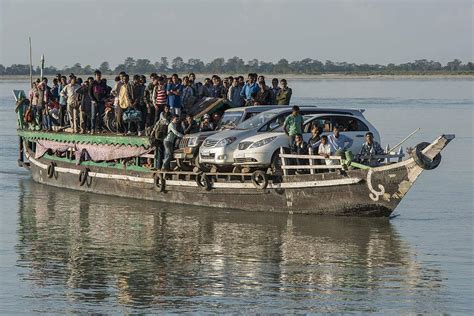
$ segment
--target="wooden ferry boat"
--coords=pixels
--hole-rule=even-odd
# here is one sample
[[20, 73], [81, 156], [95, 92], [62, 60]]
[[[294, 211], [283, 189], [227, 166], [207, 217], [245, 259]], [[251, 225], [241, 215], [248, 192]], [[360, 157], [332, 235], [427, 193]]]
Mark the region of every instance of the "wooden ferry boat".
[[[281, 152], [283, 173], [273, 174], [258, 170], [251, 173], [226, 173], [194, 171], [179, 171], [163, 172], [144, 165], [145, 161], [154, 159], [154, 148], [146, 137], [103, 135], [85, 135], [55, 132], [43, 132], [18, 129], [19, 141], [19, 165], [30, 170], [33, 180], [39, 183], [70, 189], [102, 194], [172, 203], [206, 206], [218, 208], [292, 213], [388, 217], [397, 206], [423, 171], [436, 168], [441, 160], [440, 153], [455, 135], [442, 135], [430, 143], [420, 143], [414, 148], [406, 159], [402, 160], [400, 155], [371, 158], [385, 158], [387, 163], [373, 168], [355, 163], [348, 157], [344, 159], [338, 156], [330, 157], [340, 163], [329, 166], [313, 163], [316, 159], [325, 159], [315, 155], [295, 156]], [[295, 158], [309, 160], [307, 165], [290, 165]], [[301, 174], [294, 171], [302, 169], [307, 170]], [[397, 162], [391, 163], [390, 158], [398, 158]]]

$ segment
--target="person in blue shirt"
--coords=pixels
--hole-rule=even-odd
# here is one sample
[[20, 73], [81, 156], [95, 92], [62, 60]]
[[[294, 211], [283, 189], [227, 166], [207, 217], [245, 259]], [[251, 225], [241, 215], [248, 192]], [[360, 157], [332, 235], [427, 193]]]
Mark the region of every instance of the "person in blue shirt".
[[341, 128], [338, 126], [334, 126], [333, 130], [333, 134], [329, 135], [328, 138], [328, 142], [336, 152], [336, 155], [342, 155], [345, 151], [351, 147], [353, 143], [352, 139], [344, 135], [340, 134], [340, 132]]
[[172, 112], [173, 113], [177, 115], [179, 117], [181, 114], [181, 108], [182, 106], [181, 101], [181, 97], [180, 97], [182, 89], [182, 85], [179, 82], [178, 75], [173, 73], [171, 83], [168, 83], [166, 89], [168, 97], [168, 104]]
[[256, 81], [257, 77], [257, 75], [252, 73], [248, 75], [248, 80], [246, 84], [243, 87], [240, 94], [242, 98], [243, 98], [245, 102], [245, 106], [253, 105], [253, 102], [252, 95], [254, 95], [259, 91], [259, 87]]

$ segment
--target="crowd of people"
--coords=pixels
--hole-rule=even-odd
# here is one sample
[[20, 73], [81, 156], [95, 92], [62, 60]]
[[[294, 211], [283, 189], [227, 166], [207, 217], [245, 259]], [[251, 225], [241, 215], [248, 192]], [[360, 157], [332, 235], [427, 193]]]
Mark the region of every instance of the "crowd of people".
[[[142, 135], [147, 127], [152, 128], [161, 118], [170, 122], [172, 115], [177, 115], [179, 121], [186, 125], [189, 119], [186, 112], [197, 100], [207, 97], [226, 99], [231, 107], [258, 105], [289, 105], [292, 93], [285, 79], [272, 79], [271, 87], [266, 84], [265, 77], [251, 72], [246, 79], [242, 76], [230, 76], [223, 79], [216, 74], [202, 82], [196, 80], [194, 72], [180, 78], [176, 73], [169, 77], [152, 73], [149, 77], [149, 84], [145, 75], [135, 75], [131, 78], [124, 71], [115, 78], [115, 83], [111, 87], [98, 69], [93, 76], [84, 80], [71, 73], [68, 77], [58, 74], [54, 79], [50, 88], [47, 78], [38, 79], [33, 84], [29, 94], [30, 106], [24, 116], [24, 121], [35, 125], [40, 129], [49, 131], [68, 126], [75, 133], [96, 133], [104, 130], [104, 114], [107, 108], [112, 108], [115, 114], [115, 126], [119, 134], [135, 134]], [[221, 116], [203, 117], [200, 127], [192, 122], [190, 127], [180, 132], [188, 133], [215, 128]]]
[[[89, 77], [84, 81], [72, 74], [68, 77], [58, 74], [53, 80], [52, 88], [48, 86], [48, 78], [37, 79], [29, 93], [29, 103], [24, 115], [24, 121], [36, 125], [41, 129], [51, 131], [54, 126], [61, 127], [70, 126], [73, 133], [97, 133], [104, 130], [104, 114], [107, 108], [113, 109], [117, 134], [135, 134], [142, 136], [147, 127], [156, 147], [156, 168], [168, 170], [177, 139], [187, 134], [214, 130], [220, 118], [216, 113], [212, 116], [205, 114], [198, 124], [187, 110], [199, 99], [209, 97], [226, 99], [232, 107], [259, 105], [289, 105], [292, 93], [285, 79], [273, 78], [271, 88], [266, 85], [265, 78], [254, 73], [249, 74], [246, 81], [243, 76], [222, 78], [217, 75], [205, 79], [204, 83], [197, 81], [194, 72], [181, 78], [176, 73], [169, 77], [152, 73], [148, 85], [145, 75], [134, 75], [131, 81], [128, 74], [122, 72], [116, 78], [112, 88], [99, 70], [95, 70], [95, 77]], [[292, 112], [284, 121], [284, 130], [290, 139], [291, 153], [303, 155], [308, 154], [310, 148], [312, 153], [326, 157], [325, 161], [328, 166], [335, 163], [328, 157], [335, 155], [343, 156], [344, 152], [352, 146], [353, 140], [341, 133], [341, 127], [334, 126], [332, 135], [324, 135], [318, 126], [311, 126], [312, 135], [307, 143], [302, 138], [303, 119], [298, 106], [294, 106]], [[372, 133], [368, 132], [359, 156], [379, 155], [384, 153], [379, 144], [374, 141]], [[296, 160], [296, 164], [306, 164], [307, 160]], [[361, 161], [372, 165], [375, 161]]]

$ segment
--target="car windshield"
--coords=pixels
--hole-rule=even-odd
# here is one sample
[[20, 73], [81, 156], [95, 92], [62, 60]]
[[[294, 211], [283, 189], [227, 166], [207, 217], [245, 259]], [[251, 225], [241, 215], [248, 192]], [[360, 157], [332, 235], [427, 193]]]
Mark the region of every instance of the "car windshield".
[[268, 111], [267, 112], [263, 112], [239, 124], [236, 129], [243, 130], [258, 128], [265, 124], [269, 121], [276, 115], [278, 114], [278, 112], [274, 112]]
[[[284, 132], [284, 125], [282, 124], [280, 124], [274, 128], [269, 130], [269, 132]], [[312, 117], [312, 115], [303, 115], [303, 120], [304, 124], [302, 125], [306, 125], [310, 120]]]
[[243, 111], [234, 111], [230, 112], [225, 112], [219, 123], [217, 127], [218, 130], [229, 128], [233, 128], [236, 126], [243, 114]]

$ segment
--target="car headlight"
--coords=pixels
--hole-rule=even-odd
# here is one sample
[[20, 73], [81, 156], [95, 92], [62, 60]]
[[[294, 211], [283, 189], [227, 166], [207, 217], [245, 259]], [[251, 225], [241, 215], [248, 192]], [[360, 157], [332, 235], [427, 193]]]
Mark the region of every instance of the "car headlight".
[[272, 137], [266, 138], [253, 143], [253, 144], [248, 147], [250, 148], [257, 148], [265, 145], [273, 141], [273, 140], [277, 138], [278, 137], [274, 136]]
[[223, 147], [228, 145], [234, 142], [237, 138], [235, 137], [229, 137], [224, 139], [223, 139], [217, 142], [218, 143], [214, 146], [217, 147]]
[[197, 141], [197, 137], [190, 137], [188, 142], [188, 146], [191, 147], [197, 146], [196, 145]]

